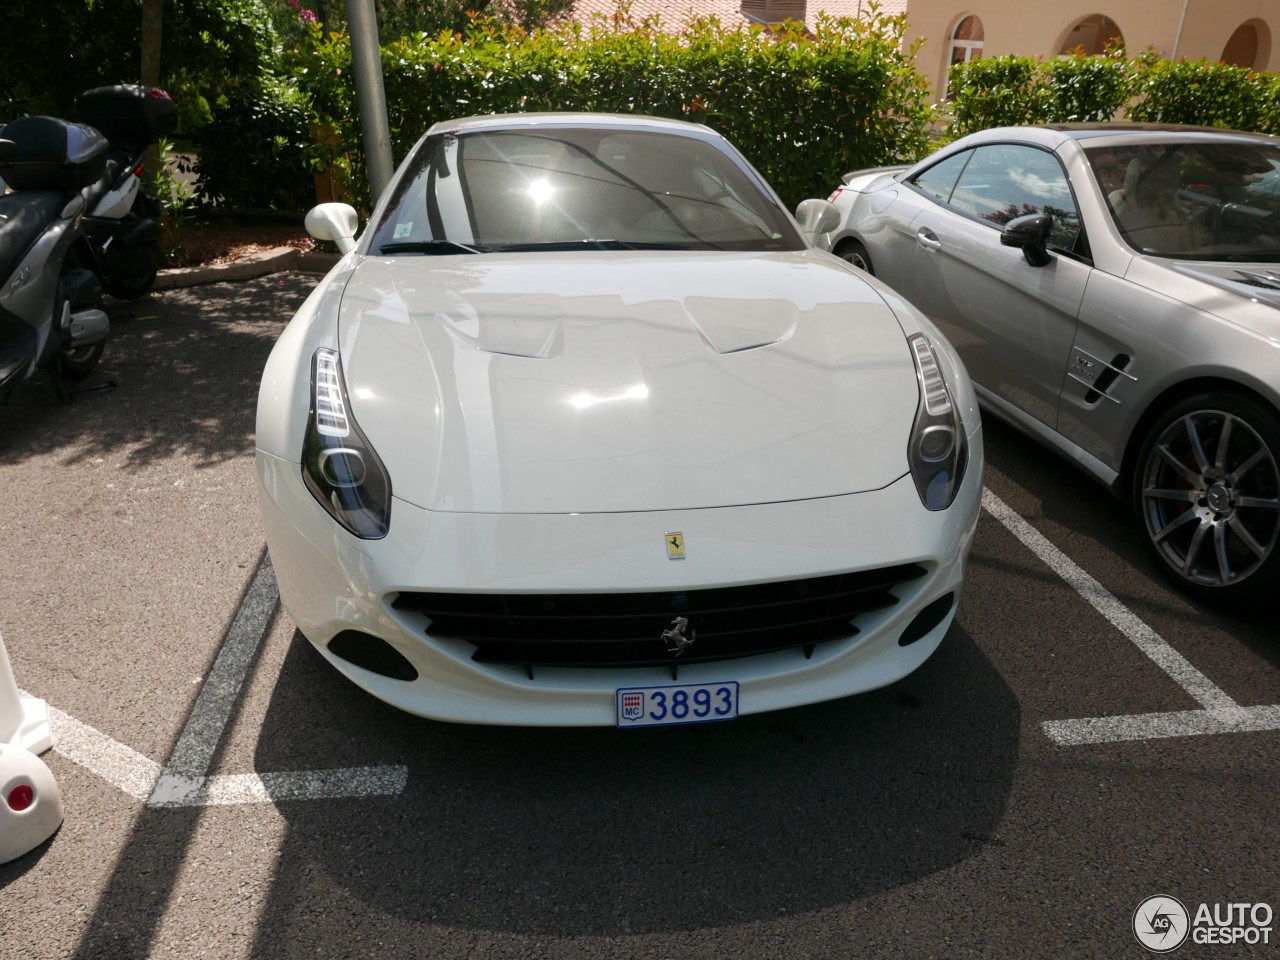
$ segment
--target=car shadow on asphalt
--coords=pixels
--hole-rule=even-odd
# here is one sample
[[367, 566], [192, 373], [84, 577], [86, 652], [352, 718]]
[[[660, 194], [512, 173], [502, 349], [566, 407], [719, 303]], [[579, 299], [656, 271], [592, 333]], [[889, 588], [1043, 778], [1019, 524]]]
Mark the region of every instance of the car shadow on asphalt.
[[261, 771], [380, 762], [407, 764], [410, 784], [401, 796], [373, 800], [279, 804], [290, 829], [259, 931], [258, 954], [273, 955], [273, 946], [336, 943], [355, 925], [377, 924], [390, 940], [422, 925], [536, 936], [608, 936], [697, 929], [774, 918], [872, 897], [963, 861], [993, 840], [1005, 811], [1018, 754], [1020, 707], [996, 670], [961, 627], [954, 625], [940, 649], [917, 673], [886, 689], [831, 703], [715, 724], [653, 730], [496, 728], [442, 724], [411, 717], [381, 704], [341, 678], [295, 633], [259, 741], [255, 765]]
[[181, 454], [201, 465], [252, 453], [256, 400], [263, 367], [279, 333], [317, 281], [315, 276], [291, 273], [274, 275], [240, 283], [226, 283], [154, 293], [131, 303], [108, 303], [113, 327], [98, 367], [72, 389], [83, 389], [68, 403], [60, 400], [51, 374], [42, 370], [16, 388], [0, 411], [0, 460], [13, 464], [51, 453], [60, 453], [68, 463], [103, 457], [139, 466]]

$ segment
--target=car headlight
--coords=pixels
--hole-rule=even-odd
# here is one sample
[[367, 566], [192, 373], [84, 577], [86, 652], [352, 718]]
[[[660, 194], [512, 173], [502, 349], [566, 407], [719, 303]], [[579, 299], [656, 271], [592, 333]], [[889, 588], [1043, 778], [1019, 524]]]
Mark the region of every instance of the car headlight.
[[318, 348], [312, 357], [311, 400], [303, 449], [302, 470], [305, 483], [318, 502], [347, 530], [362, 539], [381, 539], [388, 531], [391, 500], [391, 483], [387, 471], [351, 415], [338, 354], [330, 349]]
[[908, 338], [921, 390], [921, 399], [911, 433], [908, 452], [910, 470], [923, 505], [933, 511], [946, 509], [954, 500], [967, 464], [967, 440], [956, 404], [951, 396], [932, 348], [924, 335], [914, 334]]

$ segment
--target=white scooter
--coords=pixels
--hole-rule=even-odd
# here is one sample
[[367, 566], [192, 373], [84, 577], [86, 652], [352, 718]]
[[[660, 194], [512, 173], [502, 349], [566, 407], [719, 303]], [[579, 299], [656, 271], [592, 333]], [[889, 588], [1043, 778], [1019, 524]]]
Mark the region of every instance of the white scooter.
[[160, 243], [162, 232], [157, 220], [164, 215], [163, 205], [147, 191], [142, 181], [144, 154], [154, 143], [176, 131], [178, 115], [176, 104], [164, 90], [132, 83], [94, 88], [80, 95], [78, 106], [81, 121], [98, 130], [110, 143], [105, 173], [89, 193], [90, 206], [83, 226], [97, 254], [91, 265], [105, 292], [120, 300], [131, 300], [142, 296], [152, 288], [161, 260]]

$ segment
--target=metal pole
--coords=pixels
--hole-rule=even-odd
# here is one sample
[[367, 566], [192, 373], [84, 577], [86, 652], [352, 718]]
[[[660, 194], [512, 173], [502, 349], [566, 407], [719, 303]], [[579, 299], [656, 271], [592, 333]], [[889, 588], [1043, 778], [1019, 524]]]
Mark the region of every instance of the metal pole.
[[1177, 28], [1170, 60], [1176, 61], [1178, 54], [1182, 35], [1188, 10], [1189, 0], [1183, 0], [1181, 14]]
[[375, 203], [392, 176], [393, 170], [388, 116], [381, 64], [376, 15], [372, 0], [344, 0], [349, 27], [358, 106], [361, 119], [368, 174], [373, 198]]

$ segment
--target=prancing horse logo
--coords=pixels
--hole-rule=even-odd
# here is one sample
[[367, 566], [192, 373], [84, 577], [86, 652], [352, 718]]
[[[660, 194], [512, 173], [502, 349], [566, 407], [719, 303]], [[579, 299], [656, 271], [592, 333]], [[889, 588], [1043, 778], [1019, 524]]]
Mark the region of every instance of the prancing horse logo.
[[660, 639], [665, 642], [669, 641], [674, 645], [667, 648], [667, 652], [673, 653], [678, 657], [683, 653], [685, 649], [693, 644], [695, 637], [695, 632], [691, 629], [686, 637], [685, 632], [689, 627], [688, 619], [684, 617], [676, 617], [669, 626], [661, 635]]

